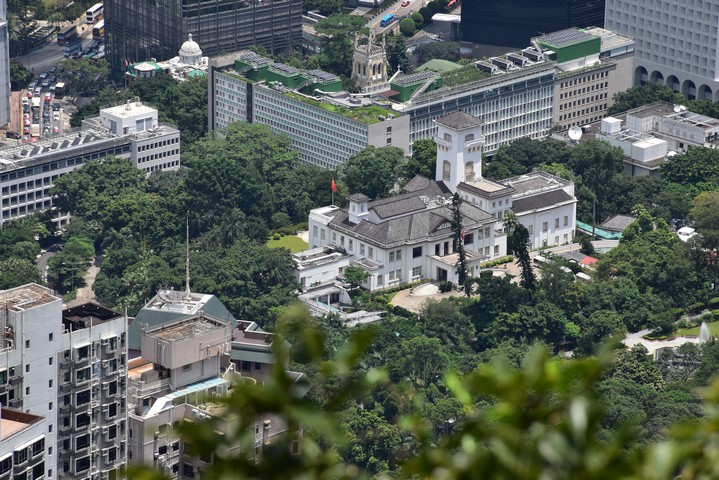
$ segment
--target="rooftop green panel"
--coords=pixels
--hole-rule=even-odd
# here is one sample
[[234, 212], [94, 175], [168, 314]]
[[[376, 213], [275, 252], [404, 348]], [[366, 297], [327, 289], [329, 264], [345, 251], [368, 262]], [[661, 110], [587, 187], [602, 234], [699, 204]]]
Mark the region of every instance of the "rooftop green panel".
[[562, 63], [578, 59], [587, 56], [599, 54], [601, 46], [601, 39], [576, 28], [568, 29], [533, 38], [542, 48], [554, 51], [556, 55], [555, 59], [558, 63]]

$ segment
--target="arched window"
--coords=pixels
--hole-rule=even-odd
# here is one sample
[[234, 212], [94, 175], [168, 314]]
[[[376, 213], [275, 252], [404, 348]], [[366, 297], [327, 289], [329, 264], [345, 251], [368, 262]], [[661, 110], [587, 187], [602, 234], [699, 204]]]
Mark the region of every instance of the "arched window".
[[445, 160], [443, 163], [443, 168], [442, 179], [445, 181], [450, 181], [451, 169], [451, 165], [449, 161]]
[[465, 181], [470, 181], [474, 180], [475, 175], [474, 172], [474, 162], [469, 162], [465, 163]]

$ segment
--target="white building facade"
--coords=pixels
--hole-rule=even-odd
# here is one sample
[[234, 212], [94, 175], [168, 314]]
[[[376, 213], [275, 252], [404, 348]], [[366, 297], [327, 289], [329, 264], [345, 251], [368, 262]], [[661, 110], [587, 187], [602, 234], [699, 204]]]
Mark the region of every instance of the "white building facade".
[[45, 478], [59, 479], [112, 478], [126, 462], [125, 431], [126, 409], [125, 396], [126, 356], [125, 335], [127, 320], [121, 315], [94, 304], [87, 304], [63, 311], [61, 298], [55, 296], [51, 290], [35, 285], [27, 285], [0, 292], [0, 315], [5, 331], [1, 342], [4, 353], [0, 365], [0, 403], [40, 416], [44, 438]]
[[716, 102], [719, 98], [719, 74], [717, 70], [719, 59], [719, 0], [698, 1], [676, 0], [606, 0], [605, 21], [606, 28], [635, 39], [634, 83], [653, 82], [668, 86], [690, 98], [706, 99]]
[[[457, 281], [458, 246], [455, 242], [451, 204], [453, 193], [461, 197], [462, 240], [467, 256], [469, 276], [479, 276], [480, 263], [506, 256], [506, 235], [502, 218], [512, 210], [531, 233], [531, 248], [568, 243], [573, 237], [576, 214], [576, 200], [572, 183], [541, 172], [497, 182], [482, 178], [483, 121], [460, 110], [436, 120], [437, 165], [435, 181], [418, 175], [404, 187], [404, 193], [390, 198], [371, 201], [364, 194], [351, 194], [347, 209], [331, 206], [311, 210], [308, 223], [310, 251], [298, 253], [300, 260], [295, 260], [299, 276], [303, 275], [301, 257], [311, 260], [319, 247], [327, 247], [322, 253], [322, 281], [339, 275], [348, 262], [369, 272], [369, 279], [362, 285], [370, 291], [424, 279]], [[341, 254], [332, 260], [327, 252]]]
[[[158, 123], [157, 110], [139, 103], [132, 102], [124, 105], [101, 110], [100, 117], [85, 119], [82, 130], [28, 144], [0, 149], [0, 225], [9, 220], [52, 208], [52, 197], [49, 192], [58, 177], [79, 167], [91, 160], [101, 159], [111, 155], [122, 158], [129, 158], [135, 166], [148, 173], [159, 170], [177, 170], [180, 166], [180, 149], [179, 130], [169, 125]], [[66, 213], [58, 212], [54, 220], [62, 227], [70, 217]]]

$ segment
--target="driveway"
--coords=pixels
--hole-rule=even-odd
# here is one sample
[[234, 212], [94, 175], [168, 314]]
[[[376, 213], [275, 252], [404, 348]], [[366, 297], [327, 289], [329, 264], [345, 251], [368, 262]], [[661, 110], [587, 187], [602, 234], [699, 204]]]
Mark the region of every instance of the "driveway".
[[456, 296], [461, 296], [465, 293], [454, 291], [440, 293], [436, 284], [431, 283], [421, 285], [415, 288], [415, 294], [412, 294], [413, 289], [411, 288], [398, 292], [391, 301], [391, 305], [396, 305], [415, 313], [419, 313], [424, 303], [429, 299], [440, 301], [439, 300]]

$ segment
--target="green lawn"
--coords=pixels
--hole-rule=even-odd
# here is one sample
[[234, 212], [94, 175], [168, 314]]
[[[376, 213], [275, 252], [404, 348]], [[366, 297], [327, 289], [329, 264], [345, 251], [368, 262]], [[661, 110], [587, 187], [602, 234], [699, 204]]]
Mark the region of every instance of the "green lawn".
[[305, 242], [300, 238], [293, 235], [288, 235], [283, 237], [278, 240], [269, 239], [266, 245], [270, 248], [286, 248], [293, 253], [299, 252], [307, 249], [309, 244]]
[[[699, 336], [700, 330], [700, 326], [691, 328], [679, 330], [673, 335], [678, 336], [683, 336], [690, 335]], [[711, 335], [715, 336], [719, 336], [719, 321], [715, 322], [706, 323], [709, 328]]]

